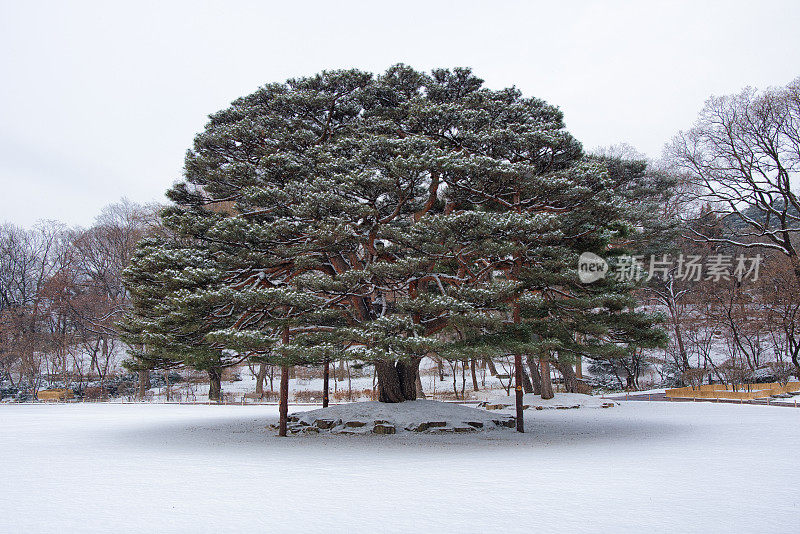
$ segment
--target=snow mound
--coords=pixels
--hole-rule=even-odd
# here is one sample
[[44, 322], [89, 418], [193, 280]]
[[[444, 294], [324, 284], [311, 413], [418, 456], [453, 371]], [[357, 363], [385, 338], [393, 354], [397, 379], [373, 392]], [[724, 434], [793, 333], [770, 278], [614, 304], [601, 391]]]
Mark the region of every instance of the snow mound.
[[515, 428], [515, 418], [505, 414], [493, 414], [484, 410], [456, 404], [426, 400], [417, 400], [398, 403], [383, 403], [375, 401], [353, 403], [330, 406], [326, 408], [290, 414], [288, 428], [291, 433], [316, 433], [323, 431], [338, 434], [393, 434], [404, 431], [415, 432], [440, 433], [445, 432], [461, 433], [482, 431], [500, 428]]
[[[618, 405], [613, 401], [589, 395], [574, 393], [558, 393], [554, 398], [545, 400], [539, 396], [534, 394], [525, 394], [523, 397], [523, 409], [527, 409], [532, 408], [537, 410], [550, 409], [595, 408], [606, 408]], [[515, 408], [515, 396], [500, 396], [484, 402], [479, 405], [488, 410], [506, 410]]]

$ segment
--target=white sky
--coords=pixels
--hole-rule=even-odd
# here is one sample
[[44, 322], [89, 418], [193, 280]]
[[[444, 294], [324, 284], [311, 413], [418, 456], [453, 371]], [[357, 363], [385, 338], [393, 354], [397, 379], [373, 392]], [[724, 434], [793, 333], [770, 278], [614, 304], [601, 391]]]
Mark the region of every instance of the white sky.
[[800, 1], [677, 2], [475, 2], [419, 1], [221, 2], [43, 2], [0, 0], [0, 220], [28, 226], [40, 219], [58, 219], [70, 224], [89, 225], [102, 206], [126, 196], [135, 201], [164, 201], [164, 191], [180, 176], [183, 156], [208, 115], [265, 83], [330, 69], [354, 67], [376, 72], [400, 61], [425, 70], [435, 67], [470, 66], [492, 89], [516, 84], [526, 95], [541, 97], [564, 110], [568, 129], [589, 149], [626, 142], [652, 157], [660, 156], [663, 145], [677, 132], [690, 126], [707, 96], [735, 92], [746, 86], [782, 85], [800, 75]]

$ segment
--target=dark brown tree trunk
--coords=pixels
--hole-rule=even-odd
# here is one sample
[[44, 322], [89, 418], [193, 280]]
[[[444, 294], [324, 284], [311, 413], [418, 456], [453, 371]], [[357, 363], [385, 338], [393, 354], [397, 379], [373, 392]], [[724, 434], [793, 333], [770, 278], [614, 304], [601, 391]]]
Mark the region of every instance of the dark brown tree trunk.
[[549, 359], [545, 358], [540, 358], [540, 371], [542, 387], [541, 388], [541, 398], [546, 400], [554, 397], [554, 393], [550, 375]]
[[538, 364], [537, 360], [530, 355], [526, 355], [526, 361], [530, 372], [530, 376], [532, 380], [533, 393], [536, 395], [541, 395], [541, 377], [538, 368], [539, 364]]
[[270, 393], [271, 393], [275, 392], [274, 391], [275, 365], [269, 365], [269, 370], [268, 374], [270, 383]]
[[635, 379], [634, 375], [628, 371], [626, 369], [626, 389], [629, 390], [634, 391], [638, 389]]
[[495, 365], [492, 359], [487, 357], [484, 361], [488, 367], [491, 376], [494, 377], [498, 375], [497, 370]]
[[[279, 436], [283, 437], [287, 436], [288, 412], [289, 369], [287, 365], [283, 364], [281, 368], [279, 403]], [[290, 338], [289, 326], [283, 328], [282, 339], [282, 343], [284, 346], [289, 344]]]
[[578, 384], [576, 375], [570, 363], [559, 358], [558, 362], [555, 363], [564, 380], [565, 390], [568, 392], [573, 393], [577, 392], [577, 386]]
[[323, 376], [323, 408], [328, 407], [329, 403], [329, 374], [330, 363], [328, 359], [324, 359]]
[[416, 390], [417, 398], [424, 399], [426, 399], [426, 396], [424, 392], [421, 380], [421, 377], [418, 369], [416, 377]]
[[214, 401], [222, 401], [221, 381], [222, 373], [222, 368], [212, 368], [207, 370], [210, 385], [209, 386], [209, 400]]
[[461, 362], [462, 372], [461, 399], [465, 399], [466, 376], [466, 368], [467, 364], [466, 360], [465, 360]]
[[376, 360], [375, 364], [378, 386], [378, 400], [382, 402], [393, 403], [416, 399], [416, 379], [421, 358], [413, 357], [409, 361], [401, 360], [394, 361], [388, 360]]
[[523, 380], [522, 359], [522, 355], [518, 353], [514, 355], [515, 383], [515, 397], [516, 419], [516, 430], [521, 433], [524, 432], [523, 409], [523, 388], [522, 384]]
[[285, 437], [287, 434], [288, 410], [289, 371], [289, 367], [284, 364], [281, 368], [279, 404], [279, 436]]
[[267, 371], [265, 363], [261, 363], [258, 371], [256, 377], [256, 383], [255, 394], [260, 398], [264, 398], [264, 385], [266, 377]]
[[147, 391], [150, 387], [150, 371], [146, 369], [138, 371], [138, 395], [139, 399], [144, 399]]
[[454, 396], [457, 401], [459, 398], [457, 383], [457, 367], [458, 363], [456, 362], [449, 361], [452, 371], [452, 381]]
[[524, 366], [522, 366], [522, 370], [523, 386], [524, 393], [533, 393], [533, 386], [530, 378], [528, 374], [525, 370]]
[[[522, 356], [518, 351], [514, 356], [515, 385], [516, 429], [520, 433], [524, 432], [523, 409], [523, 388], [522, 384], [523, 380]], [[514, 252], [514, 262], [510, 273], [513, 280], [518, 280], [522, 264], [521, 258], [519, 252]], [[512, 318], [514, 324], [517, 325], [521, 324], [521, 310], [519, 302], [519, 294], [514, 299]], [[520, 196], [520, 191], [516, 190], [514, 196], [514, 201], [515, 211], [521, 213]]]
[[476, 366], [476, 361], [474, 358], [470, 360], [471, 379], [472, 377], [473, 389], [475, 391], [479, 391], [479, 386], [477, 378]]

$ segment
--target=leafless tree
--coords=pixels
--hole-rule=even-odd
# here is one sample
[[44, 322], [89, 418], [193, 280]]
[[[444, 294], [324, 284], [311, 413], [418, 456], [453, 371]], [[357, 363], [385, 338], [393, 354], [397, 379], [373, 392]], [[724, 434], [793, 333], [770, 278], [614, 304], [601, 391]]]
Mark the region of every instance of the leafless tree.
[[690, 227], [690, 238], [731, 246], [775, 250], [790, 259], [795, 277], [800, 281], [800, 261], [796, 242], [800, 226], [800, 200], [795, 189], [800, 165], [800, 77], [786, 86], [759, 92], [750, 87], [735, 95], [709, 98], [694, 127], [689, 131], [680, 133], [673, 141], [668, 151], [671, 160], [694, 186], [693, 199], [697, 206], [704, 206], [723, 221], [728, 232], [724, 235], [717, 235], [700, 227]]

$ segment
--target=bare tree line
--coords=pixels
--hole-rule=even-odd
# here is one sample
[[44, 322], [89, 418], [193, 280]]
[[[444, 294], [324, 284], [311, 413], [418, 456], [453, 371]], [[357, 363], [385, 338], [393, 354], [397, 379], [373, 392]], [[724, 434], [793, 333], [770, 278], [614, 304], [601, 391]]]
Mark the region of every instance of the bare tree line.
[[58, 222], [46, 221], [29, 230], [9, 224], [0, 225], [0, 374], [13, 386], [23, 386], [35, 393], [45, 380], [77, 383], [80, 387], [91, 378], [99, 381], [101, 390], [121, 351], [115, 324], [127, 306], [126, 292], [122, 283], [122, 274], [139, 239], [154, 230], [157, 220], [155, 207], [138, 205], [124, 200], [105, 208], [90, 228], [68, 228]]

